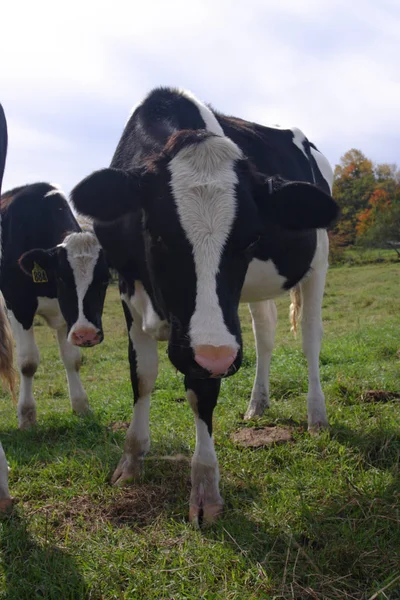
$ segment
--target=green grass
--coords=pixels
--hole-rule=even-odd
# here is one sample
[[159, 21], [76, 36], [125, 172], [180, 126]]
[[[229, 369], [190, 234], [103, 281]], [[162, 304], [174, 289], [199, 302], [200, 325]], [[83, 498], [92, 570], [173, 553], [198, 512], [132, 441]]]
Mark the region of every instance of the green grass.
[[331, 254], [331, 263], [350, 267], [368, 264], [397, 263], [400, 261], [394, 249], [375, 248], [365, 247], [356, 245], [340, 249]]
[[[182, 378], [167, 362], [165, 344], [160, 347], [161, 368], [151, 407], [152, 447], [141, 483], [124, 489], [114, 488], [108, 482], [122, 450], [126, 430], [110, 427], [114, 422], [130, 420], [132, 404], [128, 371], [126, 330], [115, 287], [109, 290], [104, 317], [105, 341], [100, 347], [85, 351], [82, 375], [93, 409], [93, 416], [81, 419], [70, 412], [65, 378], [52, 331], [43, 325], [36, 328], [42, 359], [35, 383], [39, 424], [34, 430], [18, 432], [15, 410], [7, 393], [3, 393], [0, 437], [11, 465], [10, 488], [19, 501], [13, 515], [3, 520], [0, 542], [1, 556], [0, 599], [15, 600], [42, 598], [58, 600], [81, 599], [147, 599], [151, 600], [212, 599], [236, 600], [275, 599], [400, 599], [400, 531], [399, 494], [400, 420], [399, 401], [367, 402], [362, 397], [369, 389], [400, 392], [400, 270], [396, 263], [330, 270], [324, 305], [325, 334], [321, 359], [321, 372], [331, 426], [330, 431], [311, 437], [306, 430], [306, 365], [299, 340], [294, 340], [288, 326], [288, 296], [278, 300], [279, 326], [271, 373], [272, 406], [259, 424], [290, 424], [294, 431], [293, 443], [256, 450], [239, 448], [230, 438], [231, 433], [245, 425], [241, 419], [249, 398], [254, 374], [255, 353], [246, 306], [241, 310], [246, 352], [243, 367], [236, 376], [224, 381], [215, 415], [215, 441], [221, 469], [221, 488], [226, 510], [217, 525], [197, 532], [186, 522], [190, 479], [190, 457], [194, 448], [195, 432], [191, 411], [186, 402], [177, 401], [184, 396]], [[165, 460], [166, 456], [182, 454], [187, 460]]]

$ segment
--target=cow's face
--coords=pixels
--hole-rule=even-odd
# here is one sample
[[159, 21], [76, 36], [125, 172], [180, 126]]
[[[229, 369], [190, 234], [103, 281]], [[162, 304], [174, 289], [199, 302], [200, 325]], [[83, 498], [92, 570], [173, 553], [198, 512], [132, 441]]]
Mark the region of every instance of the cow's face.
[[170, 322], [169, 356], [173, 364], [184, 373], [199, 377], [218, 377], [231, 375], [241, 366], [241, 339], [238, 309], [241, 290], [254, 245], [260, 234], [260, 225], [257, 212], [244, 176], [245, 164], [240, 149], [229, 138], [206, 135], [201, 137], [185, 134], [178, 135], [168, 147], [165, 158], [154, 166], [155, 172], [149, 187], [146, 201], [142, 205], [146, 254], [151, 273], [156, 301]]
[[[319, 200], [330, 214], [321, 219], [321, 208], [316, 211], [320, 218], [296, 219], [292, 215], [287, 218], [300, 229], [326, 226], [332, 217], [333, 199], [308, 184], [296, 184], [295, 205], [290, 196], [291, 184], [279, 185], [256, 178], [238, 147], [228, 138], [203, 132], [179, 132], [169, 142], [162, 157], [151, 164], [145, 173], [128, 173], [111, 169], [96, 173], [77, 186], [72, 195], [72, 200], [79, 211], [105, 221], [114, 219], [129, 211], [142, 209], [146, 261], [151, 277], [154, 299], [170, 322], [169, 356], [173, 364], [182, 372], [197, 377], [221, 377], [231, 375], [239, 368], [241, 360], [241, 341], [238, 308], [242, 285], [258, 239], [262, 232], [262, 220], [268, 213], [281, 224], [285, 222], [285, 202], [300, 216], [302, 186], [307, 186], [308, 195], [321, 196]], [[278, 204], [274, 198], [274, 194], [280, 196]], [[260, 196], [264, 200], [260, 211]]]
[[34, 249], [24, 254], [20, 260], [20, 267], [33, 278], [44, 278], [55, 283], [57, 287], [57, 295], [63, 316], [67, 324], [68, 340], [76, 346], [93, 346], [103, 341], [102, 320], [102, 314], [107, 286], [109, 281], [109, 273], [104, 254], [97, 239], [92, 233], [86, 232], [69, 234], [59, 246], [48, 250]]

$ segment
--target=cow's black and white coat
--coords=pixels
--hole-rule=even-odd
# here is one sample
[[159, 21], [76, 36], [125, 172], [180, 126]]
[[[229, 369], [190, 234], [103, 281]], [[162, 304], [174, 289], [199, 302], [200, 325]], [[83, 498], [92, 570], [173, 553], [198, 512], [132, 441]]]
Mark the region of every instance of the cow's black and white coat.
[[81, 230], [64, 195], [57, 187], [47, 183], [36, 183], [11, 190], [1, 196], [3, 251], [0, 287], [5, 299], [16, 344], [18, 369], [20, 373], [20, 390], [18, 406], [19, 426], [23, 428], [36, 423], [36, 405], [32, 390], [33, 378], [39, 364], [39, 350], [35, 341], [33, 324], [35, 315], [43, 317], [51, 328], [56, 330], [60, 353], [66, 370], [72, 409], [81, 414], [89, 410], [88, 398], [79, 377], [80, 359], [79, 346], [93, 346], [103, 340], [101, 317], [108, 280], [108, 270], [103, 251], [93, 232]]
[[72, 193], [72, 199], [78, 211], [94, 217], [97, 237], [121, 276], [121, 293], [129, 334], [129, 357], [135, 404], [123, 455], [112, 479], [117, 483], [136, 476], [149, 446], [149, 401], [157, 374], [157, 340], [167, 339], [170, 360], [184, 375], [188, 400], [194, 412], [197, 436], [192, 464], [191, 519], [196, 520], [201, 513], [207, 521], [213, 519], [221, 509], [218, 465], [212, 438], [212, 416], [219, 392], [221, 378], [235, 373], [240, 366], [242, 353], [238, 306], [240, 301], [249, 302], [257, 348], [257, 372], [246, 418], [261, 414], [269, 401], [269, 367], [274, 341], [277, 315], [273, 297], [293, 288], [293, 315], [297, 314], [301, 295], [303, 344], [309, 367], [308, 415], [310, 428], [327, 425], [325, 403], [319, 376], [319, 356], [322, 332], [321, 306], [328, 260], [328, 237], [325, 229], [337, 215], [337, 206], [331, 197], [332, 171], [327, 161], [298, 129], [288, 130], [267, 127], [219, 114], [187, 92], [165, 88], [155, 90], [135, 109], [126, 126], [109, 169], [98, 171], [81, 182]]

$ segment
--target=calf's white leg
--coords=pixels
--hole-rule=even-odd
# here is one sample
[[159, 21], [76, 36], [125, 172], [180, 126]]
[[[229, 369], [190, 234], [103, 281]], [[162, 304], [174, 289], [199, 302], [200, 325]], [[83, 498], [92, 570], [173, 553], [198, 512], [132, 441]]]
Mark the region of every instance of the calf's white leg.
[[10, 322], [16, 344], [17, 360], [18, 369], [20, 374], [20, 388], [18, 406], [18, 422], [21, 429], [34, 425], [36, 422], [36, 403], [32, 392], [33, 378], [40, 361], [40, 354], [34, 338], [33, 324], [28, 330], [24, 329], [20, 322], [16, 319], [12, 311], [9, 311]]
[[57, 336], [60, 354], [66, 371], [70, 398], [72, 410], [79, 414], [86, 414], [90, 409], [87, 395], [82, 385], [79, 373], [81, 362], [81, 356], [79, 348], [70, 343], [67, 339], [67, 326], [64, 325], [57, 330]]

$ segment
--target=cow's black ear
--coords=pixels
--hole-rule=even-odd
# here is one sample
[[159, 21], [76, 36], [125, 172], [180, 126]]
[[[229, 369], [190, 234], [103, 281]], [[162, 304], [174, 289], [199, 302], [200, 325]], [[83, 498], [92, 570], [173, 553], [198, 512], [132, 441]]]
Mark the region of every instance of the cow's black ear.
[[113, 221], [130, 212], [134, 212], [140, 207], [140, 199], [146, 182], [146, 178], [142, 171], [127, 171], [111, 168], [106, 168], [93, 173], [80, 182], [72, 191], [70, 196], [72, 203], [78, 212], [100, 221]]
[[258, 204], [265, 216], [276, 222], [284, 228], [294, 230], [302, 230], [316, 228], [327, 228], [336, 220], [339, 214], [339, 207], [330, 195], [311, 183], [285, 180], [278, 176], [267, 178], [261, 183], [262, 191], [259, 183], [257, 187]]
[[49, 281], [54, 280], [54, 274], [57, 264], [58, 256], [56, 247], [48, 250], [42, 249], [33, 249], [23, 254], [19, 260], [19, 265], [23, 272], [32, 278], [34, 283], [46, 283]]

